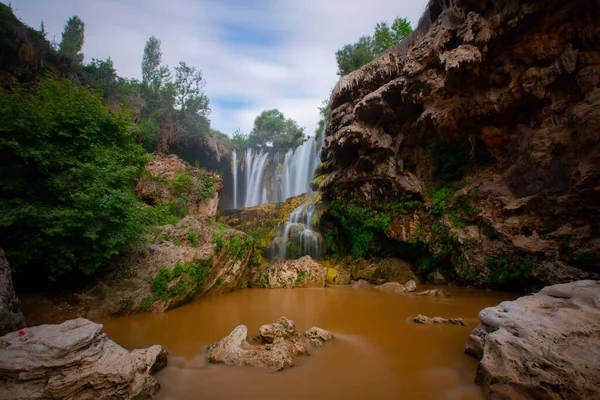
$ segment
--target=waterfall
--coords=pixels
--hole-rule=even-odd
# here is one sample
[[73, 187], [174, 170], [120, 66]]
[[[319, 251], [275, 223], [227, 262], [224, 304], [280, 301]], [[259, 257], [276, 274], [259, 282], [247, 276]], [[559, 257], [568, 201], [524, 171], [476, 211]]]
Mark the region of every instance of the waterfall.
[[313, 196], [309, 201], [293, 210], [288, 218], [288, 222], [283, 227], [279, 249], [279, 256], [281, 260], [287, 260], [289, 245], [296, 245], [297, 252], [291, 256], [299, 258], [305, 255], [310, 255], [313, 259], [317, 259], [320, 254], [320, 237], [314, 226], [315, 205]]
[[232, 164], [233, 186], [233, 208], [237, 208], [237, 154], [235, 148], [233, 151], [232, 157], [233, 155]]
[[266, 160], [269, 154], [263, 150], [255, 154], [252, 149], [248, 148], [246, 152], [245, 166], [246, 170], [246, 192], [244, 204], [244, 207], [250, 207], [261, 203], [263, 195], [263, 178]]
[[310, 183], [314, 175], [314, 171], [317, 165], [319, 155], [315, 145], [315, 138], [311, 137], [294, 151], [289, 150], [285, 156], [282, 174], [283, 188], [283, 199], [305, 193], [310, 191]]

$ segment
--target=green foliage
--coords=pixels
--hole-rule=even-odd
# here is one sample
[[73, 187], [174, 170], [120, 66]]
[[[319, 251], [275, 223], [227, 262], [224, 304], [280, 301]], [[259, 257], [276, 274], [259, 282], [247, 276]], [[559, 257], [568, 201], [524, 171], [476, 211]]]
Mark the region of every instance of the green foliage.
[[504, 257], [488, 257], [487, 262], [487, 266], [490, 270], [490, 274], [487, 279], [487, 284], [494, 288], [499, 289], [513, 291], [520, 291], [524, 290], [531, 284], [533, 263], [529, 260], [523, 257], [518, 256], [513, 253]]
[[373, 36], [361, 36], [357, 42], [345, 46], [336, 52], [336, 59], [338, 67], [338, 75], [344, 76], [368, 63], [381, 54], [390, 47], [399, 42], [413, 32], [410, 24], [406, 18], [396, 17], [391, 26], [385, 21], [376, 24]]
[[171, 296], [175, 297], [186, 291], [188, 289], [188, 285], [189, 283], [186, 279], [182, 278], [173, 287], [171, 287], [169, 291]]
[[412, 28], [406, 18], [396, 17], [392, 24], [391, 28], [387, 22], [381, 22], [376, 25], [372, 40], [373, 52], [378, 55], [382, 53], [394, 44], [398, 43], [413, 32]]
[[221, 251], [225, 246], [225, 242], [223, 236], [224, 234], [222, 230], [215, 230], [213, 233], [213, 242], [216, 246], [215, 253], [217, 256], [220, 255]]
[[229, 254], [235, 257], [237, 256], [244, 243], [242, 239], [241, 240], [239, 236], [234, 236], [230, 238], [229, 249]]
[[207, 199], [213, 198], [216, 192], [215, 186], [216, 178], [208, 175], [203, 175], [200, 180], [200, 191], [202, 198]]
[[381, 212], [359, 205], [354, 202], [339, 198], [337, 198], [330, 203], [330, 214], [338, 220], [346, 236], [350, 242], [352, 255], [356, 258], [370, 256], [372, 255], [372, 248], [376, 233], [385, 233], [388, 226], [391, 221], [391, 215]]
[[188, 265], [189, 276], [192, 282], [196, 283], [201, 288], [204, 284], [205, 278], [213, 263], [213, 258], [206, 260], [201, 260], [194, 264]]
[[194, 184], [194, 180], [191, 174], [186, 171], [176, 176], [174, 180], [170, 182], [170, 186], [177, 194], [181, 194], [188, 191], [192, 188]]
[[326, 251], [331, 257], [336, 258], [338, 251], [338, 244], [337, 244], [339, 232], [336, 226], [334, 226], [326, 230], [325, 235]]
[[189, 231], [187, 236], [189, 242], [192, 247], [198, 247], [199, 245], [199, 238], [196, 232], [194, 231]]
[[221, 277], [218, 277], [215, 283], [215, 288], [219, 288], [222, 284], [224, 280], [224, 278], [220, 276]]
[[447, 205], [448, 201], [452, 196], [454, 194], [454, 190], [448, 187], [444, 187], [439, 189], [432, 194], [431, 205], [427, 215], [434, 216], [443, 216], [446, 210]]
[[175, 212], [174, 208], [173, 203], [168, 203], [166, 204], [157, 204], [154, 206], [150, 206], [143, 208], [142, 212], [142, 216], [144, 223], [144, 225], [148, 226], [165, 225], [169, 224], [171, 225], [175, 225], [179, 222], [181, 218]]
[[83, 54], [80, 52], [83, 46], [84, 40], [84, 23], [79, 17], [73, 16], [67, 21], [62, 34], [62, 39], [59, 48], [59, 53], [73, 61], [80, 63], [83, 61]]
[[451, 183], [461, 180], [468, 167], [471, 160], [471, 147], [467, 141], [460, 141], [453, 143], [448, 142], [440, 138], [434, 138], [428, 145], [431, 157], [431, 163], [433, 167], [433, 176], [436, 180], [439, 187], [447, 186]]
[[264, 146], [270, 144], [275, 148], [286, 148], [295, 147], [300, 139], [304, 138], [304, 129], [298, 126], [297, 122], [292, 119], [286, 119], [283, 113], [277, 109], [265, 110], [255, 119], [253, 129], [248, 138], [249, 142], [252, 146]]
[[234, 147], [241, 148], [246, 148], [250, 145], [250, 141], [248, 135], [243, 133], [238, 127], [233, 133], [231, 139], [230, 137], [230, 142]]
[[92, 59], [91, 63], [84, 66], [83, 71], [83, 75], [86, 81], [91, 87], [99, 92], [103, 96], [104, 102], [113, 103], [116, 101], [117, 91], [117, 79], [118, 77], [112, 61], [109, 56], [106, 61], [96, 59]]
[[140, 306], [139, 306], [143, 311], [147, 311], [152, 305], [154, 302], [154, 300], [152, 296], [147, 296], [149, 297], [144, 298], [140, 304]]
[[143, 83], [149, 86], [153, 86], [156, 88], [162, 87], [170, 78], [170, 74], [167, 67], [161, 67], [162, 57], [161, 44], [160, 40], [153, 36], [151, 36], [147, 41], [144, 50], [142, 65], [142, 77]]
[[100, 99], [85, 88], [77, 87], [68, 81], [48, 78], [38, 83], [22, 87], [13, 86], [10, 91], [4, 87], [0, 91], [0, 246], [5, 248], [15, 273], [53, 279], [69, 277], [74, 282], [79, 274], [93, 275], [124, 245], [139, 235], [143, 228], [142, 204], [135, 195], [131, 184], [137, 177], [148, 159], [141, 148], [133, 143], [134, 135], [127, 116], [117, 110], [108, 114]]
[[153, 280], [151, 285], [152, 291], [155, 297], [160, 298], [164, 298], [167, 294], [169, 283], [172, 278], [172, 274], [168, 268], [164, 266], [162, 266]]
[[297, 276], [294, 283], [294, 286], [299, 286], [302, 280], [306, 277], [306, 273], [303, 271], [298, 271], [297, 274]]
[[172, 273], [173, 278], [181, 276], [181, 275], [183, 272], [183, 267], [180, 262], [181, 261], [176, 261], [176, 263]]

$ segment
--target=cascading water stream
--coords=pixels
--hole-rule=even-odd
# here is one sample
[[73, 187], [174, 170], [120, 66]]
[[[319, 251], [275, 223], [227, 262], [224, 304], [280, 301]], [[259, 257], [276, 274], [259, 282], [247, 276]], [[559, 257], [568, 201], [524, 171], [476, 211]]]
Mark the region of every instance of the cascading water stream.
[[314, 171], [317, 165], [319, 153], [315, 146], [315, 138], [311, 137], [294, 151], [290, 150], [285, 156], [282, 173], [283, 189], [283, 197], [284, 199], [305, 193], [310, 191], [310, 183], [314, 175]]
[[237, 184], [238, 186], [237, 179], [237, 153], [235, 149], [234, 148], [232, 155], [232, 164], [233, 186], [233, 208], [237, 208]]
[[254, 153], [252, 149], [247, 149], [245, 161], [246, 175], [246, 194], [244, 203], [244, 207], [249, 207], [261, 204], [264, 197], [263, 182], [263, 177], [267, 158], [269, 154], [262, 149], [258, 154]]
[[316, 232], [314, 224], [315, 207], [313, 195], [309, 201], [293, 210], [288, 219], [288, 221], [282, 229], [281, 241], [279, 247], [279, 256], [281, 260], [287, 259], [289, 250], [291, 245], [295, 247], [293, 257], [300, 257], [308, 255], [315, 259], [319, 258], [320, 252], [320, 235]]

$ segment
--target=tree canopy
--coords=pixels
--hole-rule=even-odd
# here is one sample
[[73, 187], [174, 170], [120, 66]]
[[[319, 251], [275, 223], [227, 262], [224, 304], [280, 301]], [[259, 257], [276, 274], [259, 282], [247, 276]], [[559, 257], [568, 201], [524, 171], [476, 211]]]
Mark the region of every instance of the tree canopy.
[[[79, 63], [83, 62], [83, 53], [80, 53], [84, 43], [84, 33], [85, 27], [83, 21], [77, 16], [73, 16], [67, 21], [62, 34], [62, 39], [59, 46], [59, 52], [68, 58]], [[42, 22], [42, 30], [41, 34], [45, 36], [45, 29]]]
[[283, 113], [277, 109], [264, 110], [254, 121], [254, 127], [248, 137], [250, 145], [255, 146], [261, 146], [271, 145], [276, 148], [280, 148], [295, 147], [298, 143], [300, 139], [304, 138], [304, 128], [300, 128], [295, 120], [288, 118], [287, 120]]
[[355, 43], [346, 45], [336, 52], [336, 59], [338, 67], [338, 75], [344, 76], [370, 62], [376, 57], [384, 52], [390, 47], [399, 42], [413, 32], [409, 22], [406, 18], [396, 17], [391, 26], [385, 21], [376, 24], [373, 36], [363, 36]]

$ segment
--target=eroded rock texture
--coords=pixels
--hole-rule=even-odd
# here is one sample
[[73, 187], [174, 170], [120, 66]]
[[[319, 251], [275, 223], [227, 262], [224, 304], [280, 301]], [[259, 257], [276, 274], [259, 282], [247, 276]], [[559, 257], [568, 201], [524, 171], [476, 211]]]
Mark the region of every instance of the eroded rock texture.
[[5, 257], [4, 251], [0, 247], [0, 336], [19, 329], [25, 326], [25, 320], [23, 315], [19, 309], [19, 301], [14, 291], [10, 268], [9, 264]]
[[208, 362], [238, 366], [251, 366], [278, 371], [295, 365], [297, 356], [310, 355], [309, 347], [320, 348], [323, 343], [333, 340], [334, 336], [332, 333], [317, 327], [312, 328], [301, 334], [296, 329], [294, 322], [282, 316], [276, 323], [260, 326], [258, 335], [253, 340], [258, 344], [250, 344], [247, 340], [248, 331], [246, 326], [240, 325], [233, 330], [228, 336], [208, 347]]
[[[387, 229], [387, 236], [401, 242], [421, 240], [429, 244], [436, 255], [444, 255], [449, 245], [457, 248], [451, 259], [455, 276], [470, 284], [495, 283], [512, 278], [493, 271], [510, 270], [544, 284], [596, 277], [600, 271], [600, 43], [600, 8], [595, 1], [579, 0], [562, 2], [550, 0], [522, 1], [461, 0], [431, 1], [415, 33], [366, 66], [341, 78], [331, 96], [331, 112], [316, 183], [326, 199], [357, 199], [373, 206], [389, 201], [398, 205], [407, 193], [424, 205], [397, 215]], [[463, 182], [453, 187], [445, 210], [431, 192], [455, 178]], [[440, 231], [448, 238], [441, 244]]]
[[102, 326], [82, 318], [67, 321], [59, 325], [42, 325], [10, 333], [0, 338], [0, 397], [7, 399], [106, 399], [111, 398], [126, 399], [154, 397], [161, 387], [152, 374], [165, 367], [167, 362], [167, 352], [160, 346], [156, 345], [143, 349], [137, 349], [130, 352], [108, 339], [102, 331]]
[[273, 265], [260, 268], [253, 272], [251, 286], [257, 288], [321, 288], [325, 287], [327, 276], [327, 269], [315, 261], [308, 255], [296, 260], [289, 260], [281, 261]]
[[538, 293], [482, 310], [479, 315], [481, 323], [471, 334], [467, 343], [466, 352], [480, 360], [476, 380], [482, 384], [489, 398], [508, 399], [591, 399], [600, 398], [600, 281], [586, 280], [546, 287]]

